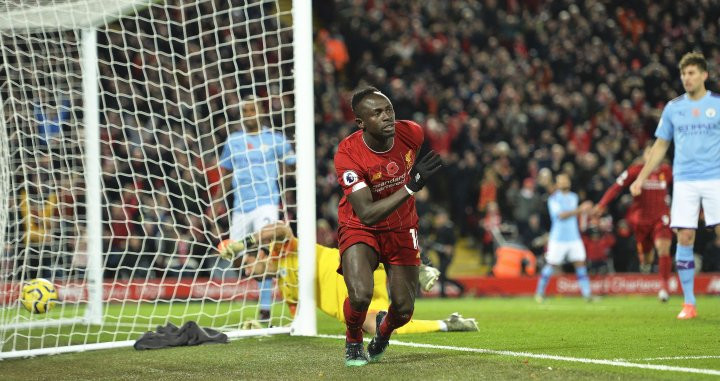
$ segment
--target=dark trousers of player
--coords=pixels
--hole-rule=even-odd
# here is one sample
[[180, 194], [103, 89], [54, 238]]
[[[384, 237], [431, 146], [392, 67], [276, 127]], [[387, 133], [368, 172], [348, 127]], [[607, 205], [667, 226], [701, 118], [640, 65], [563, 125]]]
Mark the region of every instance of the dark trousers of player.
[[458, 288], [460, 296], [464, 293], [465, 289], [463, 285], [455, 280], [447, 277], [447, 271], [452, 261], [452, 254], [443, 252], [438, 252], [439, 262], [439, 267], [440, 275], [438, 280], [440, 287], [440, 297], [446, 297], [446, 287], [448, 283], [453, 285]]

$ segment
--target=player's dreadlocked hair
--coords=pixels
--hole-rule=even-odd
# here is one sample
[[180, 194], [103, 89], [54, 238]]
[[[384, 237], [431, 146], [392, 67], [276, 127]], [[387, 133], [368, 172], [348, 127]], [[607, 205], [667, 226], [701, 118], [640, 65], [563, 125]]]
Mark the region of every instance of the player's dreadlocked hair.
[[351, 106], [353, 113], [357, 114], [356, 108], [363, 99], [368, 95], [374, 93], [380, 93], [380, 90], [372, 86], [368, 86], [357, 91], [353, 95], [351, 101]]
[[689, 52], [684, 55], [680, 61], [678, 66], [681, 71], [686, 67], [691, 65], [695, 65], [696, 67], [702, 71], [707, 72], [707, 62], [703, 54], [699, 52]]

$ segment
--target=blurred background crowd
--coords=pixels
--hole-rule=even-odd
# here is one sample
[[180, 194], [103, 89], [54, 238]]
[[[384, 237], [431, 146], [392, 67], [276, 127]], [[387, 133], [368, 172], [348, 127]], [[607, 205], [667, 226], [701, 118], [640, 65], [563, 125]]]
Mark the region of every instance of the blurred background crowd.
[[[446, 165], [441, 181], [434, 181], [417, 197], [425, 248], [436, 251], [447, 266], [458, 243], [489, 271], [495, 247], [494, 229], [508, 240], [524, 245], [541, 258], [549, 225], [546, 202], [555, 174], [566, 171], [581, 199], [596, 201], [651, 140], [663, 106], [683, 92], [676, 65], [686, 51], [701, 50], [709, 61], [709, 90], [718, 90], [720, 7], [713, 1], [478, 0], [474, 1], [315, 0], [314, 60], [318, 243], [335, 247], [339, 190], [333, 164], [334, 150], [341, 139], [356, 130], [349, 102], [353, 91], [365, 85], [377, 86], [393, 101], [398, 119], [413, 119], [424, 127], [427, 147], [440, 153]], [[217, 160], [229, 131], [240, 130], [239, 100], [252, 94], [262, 99], [263, 124], [293, 137], [292, 67], [290, 16], [273, 17], [274, 1], [240, 9], [241, 1], [170, 1], [167, 8], [153, 6], [133, 18], [122, 19], [98, 33], [102, 119], [101, 144], [104, 198], [106, 268], [109, 276], [132, 277], [208, 269], [213, 248], [227, 229], [227, 218], [209, 205], [219, 182]], [[73, 201], [83, 197], [82, 172], [77, 171], [82, 139], [69, 127], [82, 118], [79, 102], [80, 79], [71, 77], [66, 93], [35, 96], [31, 105], [16, 86], [2, 107], [15, 123], [39, 129], [34, 138], [20, 128], [11, 132], [10, 143], [21, 181], [28, 179], [10, 210], [23, 223], [15, 227], [16, 242], [35, 251], [83, 252], [83, 241], [61, 237], [81, 237], [83, 212]], [[638, 271], [635, 244], [624, 215], [632, 198], [626, 193], [615, 201], [602, 218], [580, 218], [590, 262], [597, 271]], [[78, 34], [56, 33], [57, 44], [17, 39], [11, 42], [18, 51], [42, 51], [50, 58], [48, 70], [66, 74], [78, 68]], [[720, 239], [701, 229], [695, 247], [706, 271], [720, 271]], [[5, 55], [6, 77], [21, 84], [29, 80], [42, 88], [56, 88], [49, 79], [29, 78], [22, 68], [33, 64], [29, 55]], [[285, 192], [284, 218], [294, 219], [293, 192]], [[292, 176], [280, 178], [284, 190], [294, 188]], [[82, 256], [54, 260], [83, 262]], [[70, 58], [51, 62], [60, 52]], [[47, 188], [51, 178], [60, 187]], [[17, 254], [21, 248], [5, 248]]]
[[[397, 0], [341, 1], [316, 1], [317, 24], [315, 64], [316, 123], [318, 134], [318, 200], [321, 214], [333, 227], [338, 194], [332, 164], [333, 146], [355, 128], [348, 103], [353, 90], [364, 85], [375, 85], [392, 99], [398, 119], [413, 119], [425, 128], [427, 146], [441, 153], [447, 166], [443, 180], [430, 183], [423, 218], [446, 210], [459, 237], [468, 239], [478, 254], [492, 261], [492, 226], [498, 226], [538, 255], [543, 253], [543, 236], [549, 228], [546, 202], [553, 175], [563, 171], [571, 175], [574, 190], [582, 199], [596, 202], [627, 166], [640, 157], [643, 147], [651, 141], [664, 104], [683, 93], [677, 65], [683, 53], [700, 49], [707, 57], [711, 72], [708, 89], [718, 90], [717, 68], [720, 63], [720, 47], [717, 38], [720, 10], [712, 1], [540, 1], [492, 0], [476, 1], [410, 2]], [[604, 218], [580, 218], [590, 261], [601, 271], [638, 271], [634, 242], [624, 216], [632, 197], [627, 192], [612, 204]], [[700, 232], [695, 251], [706, 256], [704, 270], [718, 270], [714, 256], [719, 251], [712, 232]], [[432, 231], [433, 220], [425, 220], [426, 234]]]

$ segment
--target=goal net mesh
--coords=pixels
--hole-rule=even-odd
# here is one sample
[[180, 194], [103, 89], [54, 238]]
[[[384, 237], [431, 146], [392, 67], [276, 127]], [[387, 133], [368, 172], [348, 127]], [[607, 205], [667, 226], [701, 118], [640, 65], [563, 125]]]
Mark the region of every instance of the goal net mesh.
[[[291, 2], [279, 0], [172, 0], [164, 1], [110, 0], [13, 0], [0, 2], [0, 93], [2, 124], [0, 132], [0, 235], [3, 245], [0, 254], [0, 353], [72, 345], [133, 340], [159, 325], [195, 320], [201, 325], [229, 331], [251, 326], [244, 322], [258, 319], [258, 309], [271, 308], [271, 321], [260, 326], [288, 327], [293, 316], [277, 286], [277, 277], [272, 266], [249, 277], [249, 267], [218, 260], [216, 246], [229, 236], [234, 214], [252, 215], [250, 204], [269, 204], [277, 208], [277, 217], [294, 227], [296, 211], [294, 192], [294, 111]], [[100, 192], [102, 215], [102, 324], [92, 326], [82, 319], [88, 307], [89, 260], [87, 226], [88, 192]], [[60, 302], [47, 314], [31, 314], [18, 302], [22, 283], [34, 278], [46, 278], [57, 286]], [[89, 110], [83, 103], [83, 58], [82, 33], [90, 26], [96, 32], [98, 110]], [[100, 158], [86, 155], [87, 113], [99, 113]], [[261, 130], [231, 152], [244, 157], [222, 160], [228, 135], [250, 133], [255, 123]], [[88, 160], [99, 160], [101, 187], [97, 190], [86, 188]], [[255, 137], [265, 134], [274, 135], [275, 143], [250, 144]], [[240, 109], [249, 102], [256, 106], [256, 117]], [[237, 188], [242, 206], [233, 208]], [[232, 184], [222, 179], [236, 174]]]

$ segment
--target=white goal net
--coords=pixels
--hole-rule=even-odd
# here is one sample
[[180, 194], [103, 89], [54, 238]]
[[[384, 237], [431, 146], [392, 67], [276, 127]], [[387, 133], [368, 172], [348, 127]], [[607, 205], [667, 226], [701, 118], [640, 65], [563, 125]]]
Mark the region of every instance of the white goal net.
[[[239, 219], [261, 209], [273, 208], [265, 222], [276, 218], [296, 228], [299, 213], [315, 213], [298, 210], [296, 168], [315, 159], [296, 155], [296, 77], [292, 2], [288, 0], [0, 0], [0, 203], [0, 238], [0, 358], [127, 345], [144, 333], [168, 322], [178, 325], [188, 321], [240, 335], [290, 332], [294, 316], [277, 285], [277, 275], [271, 266], [249, 277], [247, 269], [218, 260], [216, 246], [243, 222]], [[49, 279], [58, 289], [60, 302], [46, 314], [31, 314], [19, 302], [23, 283], [35, 278]], [[250, 325], [245, 322], [265, 318], [267, 309], [271, 320]], [[260, 228], [257, 219], [244, 232]], [[236, 143], [225, 144], [232, 135]]]

